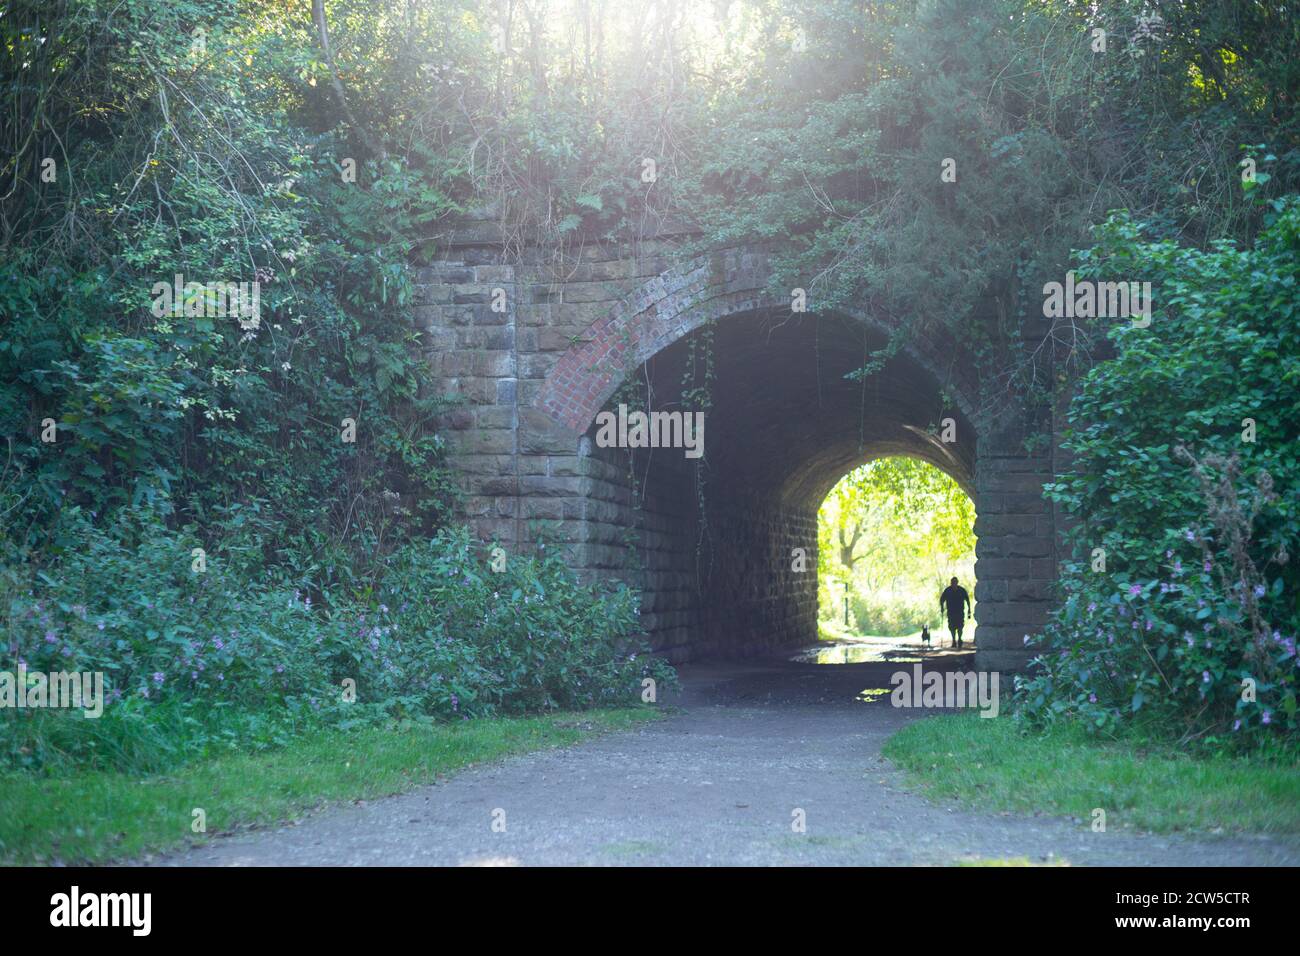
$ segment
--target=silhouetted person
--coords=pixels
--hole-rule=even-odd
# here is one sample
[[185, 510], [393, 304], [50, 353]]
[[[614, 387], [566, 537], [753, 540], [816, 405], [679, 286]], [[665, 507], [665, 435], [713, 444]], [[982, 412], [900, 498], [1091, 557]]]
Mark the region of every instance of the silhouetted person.
[[963, 638], [964, 620], [970, 617], [970, 598], [968, 592], [958, 584], [958, 579], [953, 577], [948, 587], [942, 592], [939, 603], [941, 611], [946, 610], [948, 627], [951, 636], [955, 641], [956, 646], [962, 646]]

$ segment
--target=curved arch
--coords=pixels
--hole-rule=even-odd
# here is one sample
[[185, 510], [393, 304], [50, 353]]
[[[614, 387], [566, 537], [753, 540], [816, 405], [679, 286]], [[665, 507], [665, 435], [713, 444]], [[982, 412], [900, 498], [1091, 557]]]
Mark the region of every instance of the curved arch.
[[[1009, 412], [985, 404], [973, 361], [939, 326], [912, 335], [879, 373], [858, 383], [851, 375], [866, 355], [883, 347], [897, 326], [865, 309], [841, 308], [792, 313], [789, 300], [770, 293], [771, 262], [761, 249], [735, 248], [696, 258], [644, 281], [590, 319], [598, 279], [578, 278], [572, 318], [563, 312], [569, 288], [559, 288], [560, 303], [527, 323], [551, 333], [510, 340], [520, 355], [500, 355], [490, 369], [507, 378], [491, 382], [475, 424], [509, 422], [512, 428], [476, 432], [473, 486], [481, 526], [525, 542], [533, 521], [549, 524], [585, 574], [633, 579], [643, 592], [643, 623], [657, 650], [676, 660], [761, 653], [816, 634], [816, 580], [787, 572], [791, 551], [815, 543], [817, 507], [840, 476], [867, 460], [900, 453], [928, 461], [955, 478], [979, 509], [980, 652], [983, 661], [1020, 666], [1020, 636], [1044, 617], [1050, 597], [1055, 521], [1039, 495], [1051, 465], [1050, 451], [1025, 446], [1023, 426], [1032, 410], [1021, 403]], [[691, 359], [691, 333], [716, 320], [705, 482], [724, 493], [701, 500], [699, 469], [683, 456], [645, 453], [633, 479], [625, 454], [588, 440], [596, 416], [628, 376], [644, 369], [648, 395], [672, 396]], [[614, 260], [604, 274], [639, 274], [632, 260]], [[447, 370], [489, 368], [475, 359], [446, 362]], [[934, 434], [956, 420], [956, 441]], [[631, 530], [645, 529], [630, 554]]]
[[877, 443], [846, 458], [842, 457], [837, 461], [811, 461], [804, 464], [792, 480], [799, 482], [800, 497], [820, 503], [843, 477], [857, 468], [872, 461], [890, 457], [903, 457], [912, 458], [933, 466], [952, 478], [967, 496], [975, 500], [975, 483], [973, 470], [969, 463], [960, 460], [948, 447], [928, 433], [915, 429], [908, 429], [915, 433], [915, 440], [901, 443]]
[[[583, 433], [628, 374], [662, 350], [708, 322], [765, 309], [788, 309], [790, 303], [775, 299], [767, 289], [772, 272], [768, 255], [758, 248], [739, 247], [702, 256], [648, 280], [623, 299], [613, 313], [591, 322], [577, 342], [564, 351], [546, 376], [536, 405], [554, 420], [579, 434]], [[969, 364], [959, 368], [955, 377], [940, 372], [946, 360], [952, 368], [951, 349], [944, 343], [927, 338], [904, 345], [903, 351], [930, 374], [939, 387], [949, 390], [958, 409], [979, 431], [976, 399], [977, 389]], [[834, 311], [887, 335], [892, 328], [861, 309], [841, 308]]]

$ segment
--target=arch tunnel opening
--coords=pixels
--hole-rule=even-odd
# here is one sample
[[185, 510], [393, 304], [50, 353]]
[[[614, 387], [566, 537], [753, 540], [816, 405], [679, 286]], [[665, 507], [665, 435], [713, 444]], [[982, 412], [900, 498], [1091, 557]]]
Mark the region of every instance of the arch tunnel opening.
[[642, 589], [642, 619], [654, 649], [675, 662], [765, 656], [809, 646], [818, 640], [818, 510], [833, 487], [860, 464], [902, 455], [938, 467], [973, 497], [976, 453], [975, 433], [962, 411], [946, 398], [933, 370], [902, 350], [869, 376], [851, 376], [888, 343], [885, 334], [848, 316], [759, 309], [707, 324], [666, 345], [639, 365], [626, 369], [605, 410], [703, 413], [703, 454], [697, 459], [679, 447], [629, 448], [614, 442], [593, 421], [582, 440], [587, 535], [583, 563], [589, 571], [625, 579]]
[[884, 661], [911, 662], [940, 657], [972, 658], [976, 641], [974, 619], [975, 503], [947, 473], [926, 462], [905, 456], [893, 456], [870, 461], [846, 474], [827, 495], [818, 512], [819, 643], [803, 650], [795, 660], [823, 664], [848, 664]]

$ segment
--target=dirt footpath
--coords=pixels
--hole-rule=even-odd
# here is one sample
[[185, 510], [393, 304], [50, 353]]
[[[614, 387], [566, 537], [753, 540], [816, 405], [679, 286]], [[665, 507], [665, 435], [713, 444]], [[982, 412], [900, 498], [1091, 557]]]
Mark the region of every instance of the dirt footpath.
[[[904, 790], [902, 778], [880, 755], [881, 745], [894, 731], [923, 712], [894, 709], [886, 698], [867, 703], [857, 697], [866, 688], [887, 688], [895, 663], [835, 665], [777, 663], [686, 668], [676, 716], [569, 748], [516, 757], [473, 769], [399, 797], [321, 811], [288, 828], [214, 839], [209, 845], [155, 860], [160, 865], [946, 865], [962, 860], [1024, 857], [1080, 865], [1268, 865], [1300, 863], [1300, 841], [1259, 838], [1200, 840], [1110, 832], [1100, 834], [1065, 820], [971, 812], [940, 806]], [[802, 818], [807, 832], [796, 833], [791, 824]]]

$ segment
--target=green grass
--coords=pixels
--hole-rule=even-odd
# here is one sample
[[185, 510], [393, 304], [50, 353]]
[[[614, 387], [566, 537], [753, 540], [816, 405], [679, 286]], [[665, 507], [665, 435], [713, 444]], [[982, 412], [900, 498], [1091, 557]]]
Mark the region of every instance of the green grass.
[[819, 619], [818, 624], [818, 640], [829, 641], [852, 639], [858, 636], [854, 629], [846, 628], [837, 620]]
[[[878, 635], [868, 634], [856, 628], [845, 628], [840, 621], [828, 621], [823, 619], [818, 621], [818, 639], [824, 641], [845, 640], [849, 641], [873, 638], [885, 640], [909, 641], [919, 644], [921, 633], [920, 629], [907, 634], [895, 635]], [[947, 642], [947, 633], [946, 628], [941, 630], [931, 629], [932, 639], [937, 642], [941, 634]], [[972, 634], [973, 629], [968, 629], [967, 635]]]
[[1156, 832], [1300, 834], [1300, 773], [1293, 760], [1189, 755], [1125, 741], [1104, 742], [1087, 737], [1081, 729], [1064, 725], [1044, 735], [1024, 735], [1010, 718], [987, 719], [964, 714], [937, 716], [913, 722], [888, 740], [882, 752], [905, 771], [911, 783], [931, 798], [946, 801], [956, 799], [981, 810], [1032, 812], [1073, 817], [1086, 827], [1092, 824], [1094, 807], [1105, 809], [1107, 830], [1127, 828]]
[[144, 777], [100, 771], [45, 778], [13, 774], [0, 775], [0, 861], [6, 864], [55, 863], [98, 863], [199, 842], [206, 837], [191, 832], [192, 810], [202, 808], [206, 814], [206, 835], [280, 823], [327, 803], [377, 798], [398, 793], [470, 764], [512, 754], [571, 744], [595, 733], [626, 728], [657, 716], [656, 710], [637, 708], [519, 718], [478, 719], [451, 725], [410, 725], [403, 728], [321, 732], [298, 739], [280, 750], [258, 755], [224, 757], [190, 765], [170, 773]]

